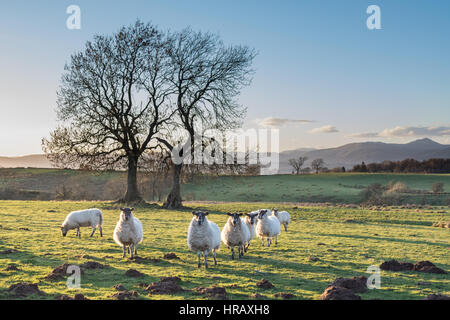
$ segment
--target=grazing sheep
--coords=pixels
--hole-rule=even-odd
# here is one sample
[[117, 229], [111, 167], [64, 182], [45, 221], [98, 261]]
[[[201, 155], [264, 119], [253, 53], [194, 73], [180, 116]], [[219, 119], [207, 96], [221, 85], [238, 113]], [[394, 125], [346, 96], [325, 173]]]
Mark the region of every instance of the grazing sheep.
[[280, 224], [284, 225], [285, 231], [289, 230], [287, 228], [290, 223], [290, 215], [287, 211], [283, 211], [279, 212], [277, 208], [276, 210], [274, 207], [273, 212], [274, 214], [278, 219], [280, 223]]
[[113, 237], [114, 241], [123, 248], [123, 259], [126, 255], [126, 250], [130, 255], [133, 259], [133, 252], [137, 256], [137, 246], [143, 239], [143, 229], [142, 224], [138, 218], [134, 217], [132, 211], [134, 211], [134, 208], [121, 208], [121, 212], [119, 220], [116, 225], [114, 230]]
[[221, 237], [222, 241], [227, 247], [231, 248], [231, 259], [234, 259], [234, 247], [237, 246], [239, 259], [243, 256], [244, 246], [250, 237], [250, 233], [248, 228], [244, 221], [240, 217], [243, 213], [228, 213], [229, 217], [230, 216], [221, 233]]
[[208, 268], [207, 258], [209, 251], [213, 250], [214, 264], [217, 265], [216, 250], [219, 250], [221, 242], [220, 241], [220, 230], [218, 226], [213, 222], [208, 220], [206, 216], [210, 213], [206, 212], [197, 212], [193, 211], [192, 214], [194, 215], [188, 228], [187, 241], [188, 246], [191, 251], [197, 252], [198, 258], [198, 268], [202, 267], [201, 266], [201, 253], [203, 252], [204, 256], [204, 260], [205, 268]]
[[245, 213], [246, 217], [244, 218], [244, 222], [247, 226], [249, 230], [249, 237], [247, 241], [247, 245], [245, 246], [244, 247], [244, 252], [248, 252], [247, 251], [250, 245], [251, 240], [254, 238], [255, 234], [255, 226], [257, 219], [258, 212], [253, 212], [249, 213]]
[[102, 238], [102, 226], [103, 220], [102, 213], [99, 209], [93, 208], [85, 210], [75, 211], [68, 214], [65, 219], [61, 226], [61, 231], [63, 236], [65, 237], [68, 231], [73, 229], [77, 229], [76, 237], [81, 237], [80, 227], [92, 227], [92, 231], [89, 237], [92, 237], [95, 232], [97, 225], [100, 231], [100, 235]]
[[259, 211], [258, 217], [258, 221], [256, 225], [255, 231], [258, 236], [262, 241], [262, 246], [264, 246], [264, 238], [267, 238], [268, 248], [271, 244], [271, 238], [275, 237], [275, 245], [277, 245], [277, 237], [280, 233], [281, 229], [279, 220], [275, 216], [267, 214], [270, 210], [263, 209]]

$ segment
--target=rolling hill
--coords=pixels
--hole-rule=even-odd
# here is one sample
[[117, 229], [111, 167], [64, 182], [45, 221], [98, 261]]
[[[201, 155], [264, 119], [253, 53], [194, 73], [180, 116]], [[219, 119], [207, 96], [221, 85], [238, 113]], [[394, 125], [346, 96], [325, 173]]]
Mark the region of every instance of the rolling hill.
[[395, 144], [379, 142], [373, 142], [353, 143], [334, 148], [313, 150], [312, 151], [296, 150], [280, 152], [280, 173], [290, 173], [292, 169], [288, 162], [293, 157], [305, 156], [309, 159], [306, 164], [306, 167], [310, 165], [311, 160], [318, 158], [323, 158], [327, 167], [331, 168], [343, 166], [349, 168], [363, 161], [367, 163], [376, 162], [381, 162], [385, 160], [397, 161], [412, 158], [420, 161], [432, 158], [450, 158], [450, 145], [446, 145], [440, 144], [430, 139], [426, 138], [417, 140], [404, 144]]

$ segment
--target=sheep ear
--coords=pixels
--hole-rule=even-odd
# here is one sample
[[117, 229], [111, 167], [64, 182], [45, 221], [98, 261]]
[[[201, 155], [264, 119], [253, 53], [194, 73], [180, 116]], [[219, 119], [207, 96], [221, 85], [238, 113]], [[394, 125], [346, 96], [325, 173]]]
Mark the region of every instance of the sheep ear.
[[130, 209], [130, 211], [134, 211], [136, 209], [134, 207]]
[[227, 213], [228, 216], [233, 216], [233, 214], [231, 213]]
[[205, 216], [209, 215], [209, 212], [205, 212], [204, 216], [205, 214]]
[[194, 211], [192, 211], [193, 216], [194, 215], [196, 215], [198, 214]]
[[245, 215], [250, 217], [251, 215], [249, 213], [245, 213]]
[[242, 213], [238, 213], [238, 216], [242, 216], [243, 214]]
[[120, 208], [121, 211], [124, 211], [124, 208]]

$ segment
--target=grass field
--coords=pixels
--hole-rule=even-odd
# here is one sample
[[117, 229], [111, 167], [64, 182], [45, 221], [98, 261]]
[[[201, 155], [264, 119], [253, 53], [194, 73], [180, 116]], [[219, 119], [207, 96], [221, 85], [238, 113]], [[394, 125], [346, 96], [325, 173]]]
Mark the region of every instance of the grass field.
[[[362, 199], [361, 193], [364, 188], [374, 183], [385, 185], [391, 182], [401, 182], [416, 192], [401, 194], [403, 203], [442, 205], [450, 205], [450, 174], [376, 174], [354, 173], [325, 173], [327, 174], [255, 176], [223, 176], [196, 178], [193, 182], [184, 184], [181, 188], [184, 199], [195, 201], [256, 202], [264, 201], [271, 202], [322, 202], [345, 203], [360, 203]], [[126, 183], [126, 174], [122, 172], [100, 172], [50, 169], [0, 169], [0, 199], [33, 200], [50, 200], [55, 199], [55, 193], [61, 190], [63, 186], [76, 193], [63, 200], [115, 200], [124, 194]], [[149, 201], [154, 201], [148, 182], [140, 187], [145, 199]], [[444, 193], [439, 194], [430, 193], [433, 183], [444, 182]], [[6, 193], [1, 191], [7, 189], [17, 190], [21, 192]], [[168, 188], [163, 194], [167, 194]]]
[[[0, 201], [0, 252], [9, 249], [17, 249], [11, 254], [0, 254], [0, 299], [13, 299], [6, 290], [10, 285], [21, 282], [36, 282], [45, 295], [27, 297], [39, 299], [53, 299], [59, 294], [81, 293], [90, 299], [110, 299], [115, 292], [114, 285], [121, 284], [128, 290], [138, 290], [140, 299], [203, 299], [191, 290], [196, 287], [208, 287], [214, 284], [226, 288], [229, 299], [248, 299], [256, 292], [272, 300], [277, 292], [290, 292], [298, 299], [318, 299], [328, 284], [338, 277], [369, 276], [365, 273], [369, 265], [378, 265], [389, 259], [412, 262], [428, 260], [445, 270], [450, 272], [450, 238], [449, 229], [431, 227], [433, 222], [450, 220], [449, 207], [425, 207], [421, 209], [404, 209], [392, 207], [374, 209], [327, 207], [322, 206], [293, 208], [292, 204], [275, 204], [281, 209], [286, 209], [291, 213], [292, 221], [288, 232], [282, 232], [277, 247], [261, 247], [259, 240], [253, 241], [248, 253], [241, 261], [231, 260], [229, 250], [223, 245], [218, 254], [218, 265], [214, 266], [210, 258], [210, 270], [197, 269], [196, 255], [188, 251], [186, 240], [187, 228], [192, 216], [192, 209], [210, 210], [209, 218], [222, 227], [227, 219], [224, 213], [231, 211], [248, 211], [265, 207], [272, 208], [275, 203], [212, 203], [192, 202], [184, 204], [192, 208], [182, 211], [171, 211], [155, 208], [139, 208], [134, 212], [144, 224], [144, 243], [140, 246], [139, 256], [143, 258], [157, 258], [161, 260], [145, 259], [137, 262], [121, 258], [121, 248], [112, 241], [112, 234], [119, 212], [113, 203], [103, 202]], [[398, 272], [381, 271], [381, 289], [375, 289], [361, 295], [363, 299], [421, 299], [432, 293], [450, 294], [450, 275], [430, 274], [412, 271]], [[99, 238], [98, 232], [91, 239], [87, 228], [82, 229], [82, 239], [75, 238], [75, 232], [71, 231], [65, 239], [60, 235], [59, 226], [69, 211], [97, 206], [104, 211], [104, 238]], [[66, 280], [52, 281], [44, 279], [55, 267], [63, 263], [80, 264], [87, 261], [95, 261], [110, 266], [105, 269], [86, 270], [81, 279], [81, 289], [69, 290], [66, 286]], [[161, 276], [179, 276], [182, 281], [180, 285], [188, 291], [172, 295], [150, 295], [138, 284], [158, 281]], [[256, 282], [266, 277], [276, 288], [265, 290], [256, 287]], [[131, 267], [145, 274], [144, 278], [129, 278], [123, 274]], [[180, 260], [169, 260], [161, 259], [164, 253], [176, 253]], [[5, 271], [6, 266], [14, 264], [18, 267], [19, 271]]]

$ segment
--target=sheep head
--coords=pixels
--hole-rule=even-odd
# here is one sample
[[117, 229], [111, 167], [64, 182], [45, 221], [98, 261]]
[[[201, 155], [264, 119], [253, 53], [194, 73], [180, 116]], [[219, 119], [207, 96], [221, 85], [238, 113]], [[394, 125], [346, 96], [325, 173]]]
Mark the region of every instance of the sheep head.
[[230, 216], [229, 221], [231, 221], [231, 224], [234, 226], [238, 225], [238, 224], [240, 221], [240, 216], [244, 215], [242, 213], [238, 213], [234, 212], [236, 213], [227, 213], [228, 216]]
[[210, 212], [193, 211], [192, 213], [195, 217], [195, 219], [197, 222], [200, 227], [204, 222], [206, 218], [206, 217], [209, 213]]
[[258, 213], [246, 213], [245, 215], [247, 216], [250, 221], [250, 225], [251, 224], [253, 225], [255, 222], [256, 218], [258, 215]]
[[131, 220], [133, 216], [132, 211], [134, 211], [134, 208], [121, 208], [121, 218], [126, 221]]
[[259, 210], [258, 217], [258, 219], [263, 220], [266, 215], [268, 211], [269, 210], [264, 209], [260, 209], [262, 210]]

